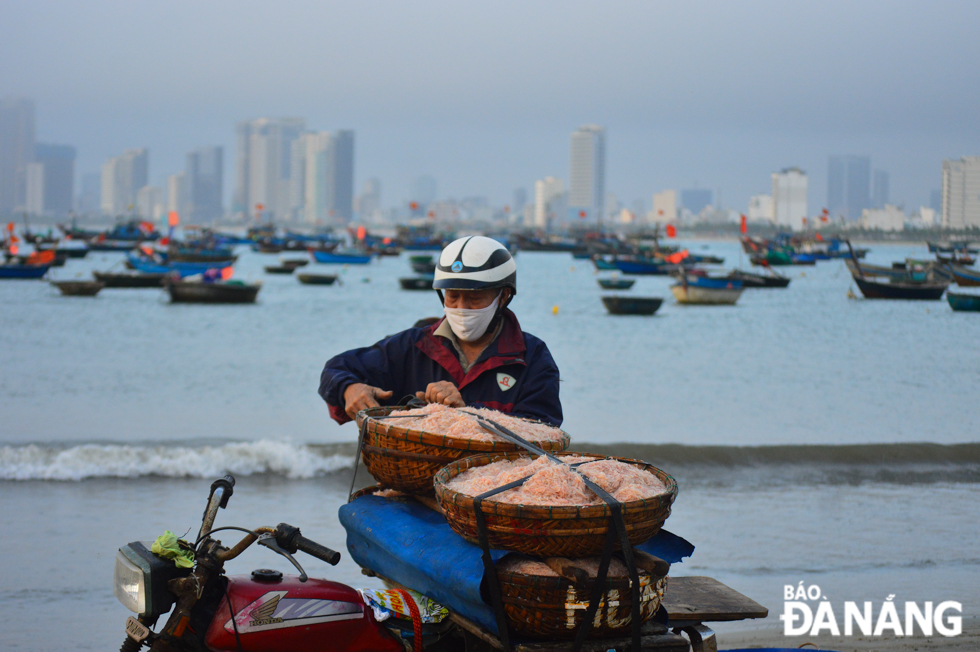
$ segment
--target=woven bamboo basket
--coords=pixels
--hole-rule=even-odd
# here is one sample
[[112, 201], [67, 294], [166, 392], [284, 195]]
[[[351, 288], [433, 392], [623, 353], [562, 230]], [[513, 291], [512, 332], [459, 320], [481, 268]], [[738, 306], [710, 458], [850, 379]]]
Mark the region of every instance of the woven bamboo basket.
[[[612, 527], [611, 510], [607, 504], [580, 506], [542, 506], [500, 503], [488, 498], [482, 504], [489, 544], [493, 549], [510, 550], [543, 557], [559, 556], [572, 557], [596, 556], [601, 553], [608, 530]], [[500, 460], [534, 456], [524, 453], [475, 455], [449, 464], [438, 472], [433, 479], [436, 497], [452, 529], [469, 541], [479, 543], [473, 497], [449, 489], [447, 485], [454, 477], [470, 468], [482, 466]], [[631, 464], [653, 473], [665, 484], [666, 492], [650, 499], [622, 502], [622, 514], [629, 541], [634, 545], [647, 540], [658, 532], [668, 517], [678, 490], [676, 482], [670, 475], [645, 462], [626, 458], [594, 456], [599, 459], [612, 459]], [[563, 453], [567, 455], [591, 456], [587, 453]]]
[[[509, 626], [516, 634], [530, 638], [573, 639], [584, 622], [595, 580], [591, 578], [585, 582], [575, 583], [563, 577], [533, 575], [511, 571], [498, 571], [503, 603]], [[597, 638], [628, 634], [632, 623], [630, 581], [628, 577], [607, 577], [605, 591], [588, 638]], [[668, 578], [654, 576], [644, 571], [639, 571], [641, 620], [645, 622], [654, 616], [660, 606]]]
[[[398, 425], [398, 419], [384, 420], [371, 417], [386, 416], [396, 410], [405, 408], [391, 407], [379, 407], [362, 411], [358, 415], [357, 423], [360, 429], [363, 420], [367, 419], [366, 433], [362, 447], [362, 458], [367, 469], [378, 482], [384, 486], [409, 493], [431, 494], [433, 490], [433, 476], [446, 465], [459, 459], [479, 453], [506, 453], [520, 450], [516, 445], [505, 441], [484, 441], [450, 437], [406, 428]], [[567, 448], [571, 439], [565, 432], [558, 442], [538, 442], [539, 447], [549, 451], [559, 452]]]

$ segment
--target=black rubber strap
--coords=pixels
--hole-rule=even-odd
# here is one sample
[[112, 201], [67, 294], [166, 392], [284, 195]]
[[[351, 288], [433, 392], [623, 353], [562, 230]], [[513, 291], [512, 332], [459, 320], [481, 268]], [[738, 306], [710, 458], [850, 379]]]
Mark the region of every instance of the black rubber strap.
[[[615, 538], [618, 538], [625, 564], [628, 570], [631, 586], [631, 639], [633, 652], [640, 652], [641, 636], [639, 579], [622, 512], [622, 504], [579, 470], [580, 462], [568, 467], [582, 478], [587, 487], [610, 507], [612, 525], [609, 529], [585, 622], [576, 636], [573, 652], [579, 652], [591, 628], [602, 596]], [[479, 539], [484, 550], [484, 564], [489, 576], [488, 580], [500, 630], [506, 633], [506, 621], [500, 596], [499, 583], [490, 558], [488, 545], [484, 547], [483, 542], [487, 539], [482, 508], [482, 499], [522, 484], [527, 478], [518, 481], [495, 489], [474, 498]], [[529, 442], [505, 427], [480, 415], [466, 412], [476, 418], [483, 428], [533, 453], [545, 456], [556, 463], [565, 464], [560, 459]], [[510, 649], [505, 641], [505, 651]]]

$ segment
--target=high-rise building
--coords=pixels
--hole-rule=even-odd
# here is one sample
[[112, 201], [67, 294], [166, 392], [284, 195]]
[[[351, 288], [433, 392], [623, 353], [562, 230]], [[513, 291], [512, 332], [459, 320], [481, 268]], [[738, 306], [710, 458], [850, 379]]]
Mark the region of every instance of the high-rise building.
[[747, 216], [747, 220], [755, 222], [772, 222], [775, 220], [773, 198], [771, 195], [757, 195], [751, 197], [749, 201]]
[[651, 222], [663, 224], [676, 222], [677, 218], [677, 199], [675, 190], [665, 190], [653, 195], [652, 201]]
[[334, 159], [332, 163], [333, 171], [330, 192], [331, 201], [330, 206], [330, 213], [333, 220], [342, 223], [350, 222], [353, 217], [354, 175], [354, 144], [355, 139], [353, 130], [339, 130], [335, 133], [333, 152]]
[[188, 185], [185, 171], [168, 176], [166, 207], [167, 212], [177, 212], [179, 217], [186, 216], [188, 205]]
[[873, 171], [872, 200], [874, 208], [883, 209], [889, 202], [889, 172], [877, 169]]
[[81, 175], [80, 183], [81, 187], [80, 192], [76, 200], [75, 209], [79, 214], [94, 214], [100, 211], [101, 199], [101, 177], [99, 172], [90, 172]]
[[681, 206], [689, 211], [694, 215], [698, 215], [707, 207], [713, 204], [713, 192], [709, 189], [694, 189], [681, 190]]
[[570, 149], [570, 179], [568, 197], [568, 213], [571, 220], [583, 220], [597, 222], [603, 220], [605, 204], [605, 129], [597, 125], [584, 125], [571, 134]]
[[970, 156], [955, 160], [943, 160], [942, 216], [942, 227], [948, 229], [980, 228], [980, 156]]
[[292, 144], [305, 129], [305, 120], [298, 118], [261, 118], [256, 120], [241, 122], [236, 127], [236, 144], [235, 187], [231, 211], [240, 216], [249, 217], [260, 214], [271, 218], [288, 219], [292, 211], [292, 188], [291, 180]]
[[410, 188], [410, 194], [409, 201], [416, 203], [423, 207], [435, 201], [437, 197], [437, 184], [434, 177], [427, 175], [422, 175], [412, 180]]
[[218, 145], [199, 148], [187, 154], [185, 170], [188, 220], [195, 223], [208, 223], [223, 217], [223, 148]]
[[381, 180], [377, 178], [369, 178], [364, 184], [362, 193], [358, 197], [355, 209], [360, 219], [365, 220], [377, 219], [381, 213], [382, 187]]
[[511, 208], [511, 214], [514, 215], [522, 213], [527, 203], [527, 190], [523, 187], [518, 187], [513, 192]]
[[101, 208], [104, 215], [117, 216], [134, 212], [137, 192], [147, 184], [148, 178], [148, 152], [146, 148], [126, 150], [122, 156], [110, 158], [102, 167], [102, 181]]
[[562, 180], [554, 177], [546, 177], [545, 179], [536, 181], [535, 186], [534, 216], [533, 227], [540, 229], [547, 229], [558, 221], [564, 213], [562, 204], [568, 199], [564, 191], [564, 184]]
[[136, 214], [141, 218], [145, 220], [157, 220], [161, 218], [163, 213], [163, 194], [161, 188], [154, 186], [145, 186], [137, 192], [136, 199]]
[[38, 143], [35, 148], [34, 162], [28, 164], [26, 179], [26, 197], [25, 208], [30, 214], [64, 217], [72, 210], [74, 189], [74, 164], [76, 155], [75, 148], [70, 146], [44, 144]]
[[35, 151], [35, 107], [33, 101], [23, 98], [0, 98], [0, 215], [9, 215], [15, 211], [24, 207], [26, 196], [27, 166], [34, 161]]
[[870, 158], [866, 156], [833, 156], [828, 159], [828, 182], [827, 209], [834, 218], [841, 216], [850, 221], [858, 220], [866, 208], [872, 207], [871, 188], [871, 171]]
[[784, 168], [781, 172], [772, 174], [772, 198], [775, 220], [777, 225], [797, 229], [802, 228], [802, 221], [807, 215], [807, 191], [808, 181], [805, 172], [798, 167]]

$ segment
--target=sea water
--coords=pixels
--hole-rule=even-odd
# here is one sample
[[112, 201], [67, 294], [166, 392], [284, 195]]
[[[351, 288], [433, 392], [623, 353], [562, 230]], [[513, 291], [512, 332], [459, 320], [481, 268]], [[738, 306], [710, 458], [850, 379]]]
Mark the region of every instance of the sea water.
[[[962, 601], [965, 616], [975, 618], [980, 600], [980, 532], [976, 507], [980, 493], [979, 406], [980, 320], [938, 302], [866, 301], [846, 297], [853, 282], [841, 261], [783, 269], [794, 280], [786, 290], [746, 290], [736, 307], [687, 307], [674, 304], [664, 277], [639, 277], [630, 295], [667, 297], [655, 317], [607, 316], [591, 263], [569, 255], [519, 253], [519, 291], [513, 307], [525, 329], [546, 340], [562, 372], [561, 398], [574, 449], [638, 457], [659, 465], [677, 478], [681, 490], [666, 528], [696, 544], [695, 555], [673, 568], [673, 574], [712, 575], [771, 609], [765, 626], [778, 627], [785, 585], [816, 584], [834, 601]], [[305, 287], [292, 276], [265, 276], [261, 269], [278, 258], [244, 251], [235, 269], [242, 278], [264, 281], [256, 306], [170, 305], [163, 290], [104, 290], [94, 299], [64, 297], [42, 282], [0, 282], [0, 515], [0, 598], [6, 621], [0, 632], [0, 648], [27, 650], [104, 649], [121, 643], [126, 612], [111, 594], [112, 559], [121, 543], [154, 538], [165, 529], [196, 534], [211, 479], [229, 471], [239, 477], [234, 496], [217, 523], [249, 527], [291, 522], [313, 539], [344, 552], [344, 536], [336, 510], [346, 499], [356, 431], [333, 424], [316, 392], [322, 363], [334, 353], [370, 343], [441, 311], [434, 293], [400, 291], [396, 278], [412, 275], [405, 255], [364, 266], [330, 267], [343, 284]], [[346, 557], [336, 569], [307, 556], [300, 559], [311, 574], [361, 586], [373, 586]], [[50, 273], [64, 279], [120, 265], [121, 254], [93, 254]], [[925, 246], [873, 245], [867, 262], [878, 264], [925, 255]], [[282, 559], [256, 548], [229, 565], [232, 574], [266, 566], [289, 570]], [[735, 242], [687, 242], [692, 252], [722, 255], [732, 267], [740, 260]]]

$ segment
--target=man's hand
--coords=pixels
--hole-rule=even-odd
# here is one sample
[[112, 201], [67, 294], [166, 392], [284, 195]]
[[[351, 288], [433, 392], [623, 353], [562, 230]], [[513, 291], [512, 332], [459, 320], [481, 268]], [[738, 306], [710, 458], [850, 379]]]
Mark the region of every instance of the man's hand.
[[380, 406], [378, 399], [386, 399], [392, 397], [392, 391], [384, 391], [379, 388], [360, 383], [353, 383], [344, 390], [345, 410], [346, 414], [352, 419], [356, 419], [358, 412], [365, 409]]
[[417, 391], [416, 397], [429, 403], [438, 403], [452, 407], [465, 407], [466, 405], [461, 396], [460, 392], [454, 384], [448, 381], [438, 381], [428, 385], [425, 392]]

